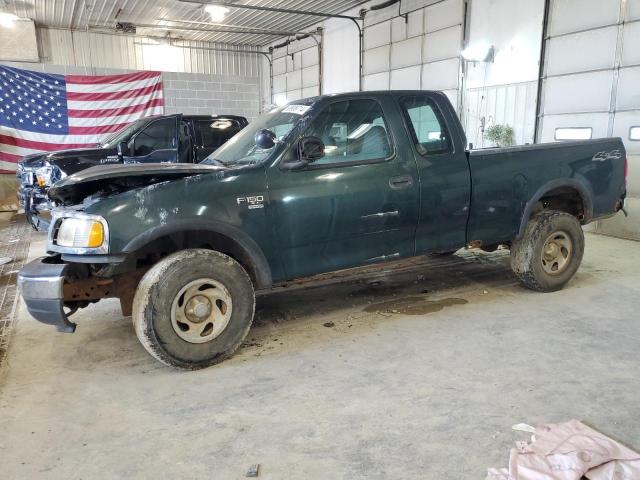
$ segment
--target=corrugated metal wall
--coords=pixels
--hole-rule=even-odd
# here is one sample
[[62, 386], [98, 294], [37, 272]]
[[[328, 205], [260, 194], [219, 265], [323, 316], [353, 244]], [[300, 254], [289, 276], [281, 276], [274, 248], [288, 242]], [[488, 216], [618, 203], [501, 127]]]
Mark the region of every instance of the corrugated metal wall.
[[[153, 40], [149, 40], [139, 37], [82, 31], [73, 31], [60, 29], [38, 28], [38, 39], [40, 54], [44, 63], [92, 68], [111, 68], [137, 70], [150, 69], [169, 71], [250, 77], [260, 77], [260, 66], [259, 55], [252, 53], [241, 53], [247, 50], [257, 50], [252, 46], [235, 46], [196, 41], [180, 41], [170, 45], [155, 45]], [[207, 50], [210, 48], [237, 49], [238, 53]]]

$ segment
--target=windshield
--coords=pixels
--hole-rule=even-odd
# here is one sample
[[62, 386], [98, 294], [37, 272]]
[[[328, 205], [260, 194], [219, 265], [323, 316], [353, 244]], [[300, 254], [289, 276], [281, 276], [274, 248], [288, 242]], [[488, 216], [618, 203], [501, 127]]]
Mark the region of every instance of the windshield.
[[[271, 156], [283, 139], [291, 130], [305, 112], [309, 109], [309, 105], [290, 105], [275, 109], [255, 120], [200, 163], [207, 164], [222, 164], [226, 166], [250, 165], [262, 162]], [[254, 139], [256, 132], [262, 129], [272, 130], [278, 140], [271, 149], [262, 149], [257, 146]]]
[[111, 148], [115, 147], [119, 143], [123, 141], [127, 141], [131, 135], [145, 124], [149, 122], [149, 118], [145, 118], [136, 121], [128, 125], [122, 129], [118, 131], [113, 135], [103, 142], [101, 145], [104, 148]]

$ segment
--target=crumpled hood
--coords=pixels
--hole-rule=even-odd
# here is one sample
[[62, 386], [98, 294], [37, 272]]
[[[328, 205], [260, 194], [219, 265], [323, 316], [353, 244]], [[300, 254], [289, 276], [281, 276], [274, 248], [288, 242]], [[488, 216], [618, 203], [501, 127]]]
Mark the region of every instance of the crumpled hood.
[[153, 164], [118, 164], [93, 167], [71, 175], [54, 184], [49, 190], [48, 194], [51, 199], [67, 205], [78, 203], [87, 197], [95, 193], [113, 194], [156, 183], [196, 175], [219, 172], [229, 170], [221, 166], [198, 164], [189, 164], [155, 163]]
[[36, 169], [46, 165], [45, 158], [48, 153], [33, 153], [35, 154], [30, 154], [23, 157], [19, 162], [19, 167], [26, 169]]
[[[25, 169], [35, 169], [44, 166], [49, 165], [57, 167], [66, 174], [71, 174], [77, 171], [91, 167], [105, 162], [114, 163], [114, 161], [106, 158], [114, 155], [116, 149], [106, 149], [99, 147], [69, 149], [28, 155], [22, 158], [19, 163]], [[115, 162], [118, 161], [116, 157]]]

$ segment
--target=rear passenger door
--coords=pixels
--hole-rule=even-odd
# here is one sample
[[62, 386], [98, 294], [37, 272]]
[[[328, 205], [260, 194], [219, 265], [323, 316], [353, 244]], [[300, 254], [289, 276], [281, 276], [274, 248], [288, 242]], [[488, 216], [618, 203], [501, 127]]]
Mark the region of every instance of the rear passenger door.
[[300, 170], [284, 170], [277, 163], [268, 169], [270, 209], [283, 262], [289, 278], [298, 277], [355, 266], [365, 265], [414, 255], [414, 237], [418, 211], [418, 187], [416, 165], [400, 118], [392, 98], [385, 96], [380, 99], [356, 97], [352, 99], [332, 101], [323, 107], [301, 135], [320, 137], [325, 145], [325, 156]]
[[238, 121], [232, 118], [216, 117], [208, 119], [193, 119], [196, 136], [196, 163], [207, 157], [243, 128]]
[[[466, 228], [469, 211], [471, 187], [470, 172], [465, 150], [459, 138], [463, 136], [456, 126], [457, 122], [452, 110], [441, 108], [444, 97], [440, 98], [426, 92], [398, 96], [398, 102], [411, 137], [411, 141], [417, 165], [420, 184], [420, 211], [416, 235], [416, 253], [453, 250], [464, 246], [466, 242]], [[452, 131], [458, 136], [453, 138]]]

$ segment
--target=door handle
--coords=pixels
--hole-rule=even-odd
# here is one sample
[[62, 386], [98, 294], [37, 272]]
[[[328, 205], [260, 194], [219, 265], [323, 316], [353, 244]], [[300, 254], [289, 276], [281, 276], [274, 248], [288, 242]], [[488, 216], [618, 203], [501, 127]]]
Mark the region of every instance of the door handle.
[[413, 178], [408, 175], [404, 176], [400, 176], [389, 178], [389, 185], [392, 189], [396, 190], [413, 187]]

